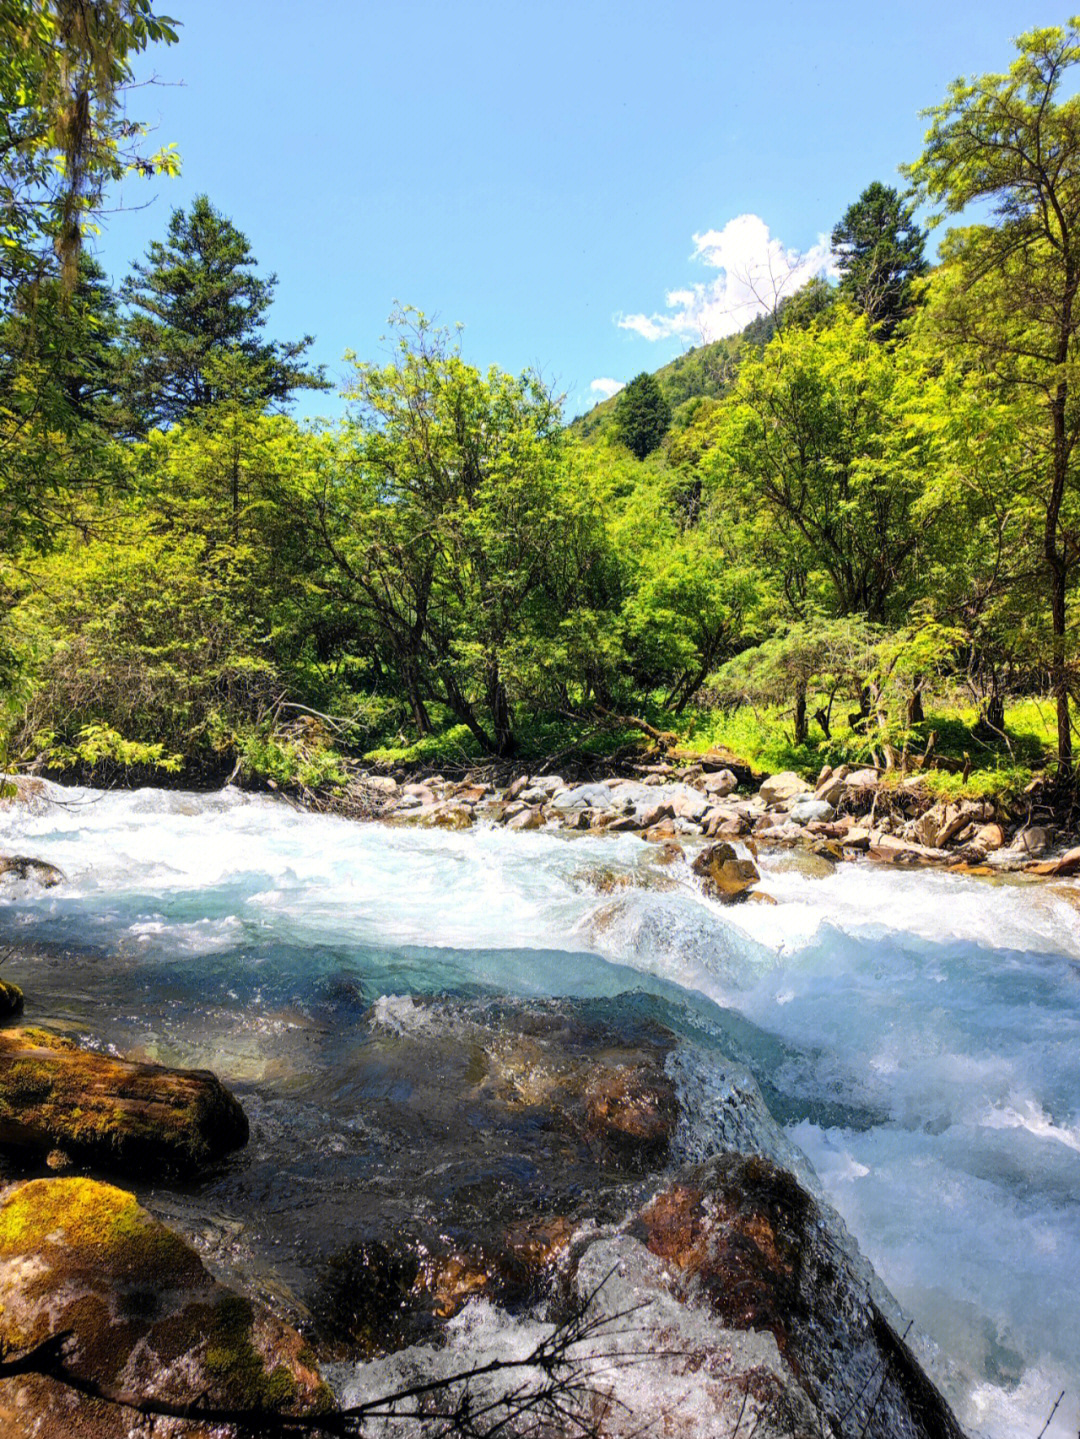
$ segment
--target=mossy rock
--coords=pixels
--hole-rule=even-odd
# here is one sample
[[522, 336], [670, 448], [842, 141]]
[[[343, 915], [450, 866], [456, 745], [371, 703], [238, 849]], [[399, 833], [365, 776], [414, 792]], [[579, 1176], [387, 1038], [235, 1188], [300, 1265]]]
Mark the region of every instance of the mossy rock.
[[[299, 1333], [210, 1277], [192, 1247], [143, 1209], [130, 1193], [89, 1179], [33, 1180], [9, 1189], [0, 1201], [0, 1346], [9, 1361], [22, 1359], [32, 1371], [34, 1353], [44, 1342], [62, 1335], [63, 1370], [78, 1384], [90, 1384], [111, 1406], [182, 1408], [187, 1405], [249, 1414], [325, 1412], [333, 1407], [332, 1397]], [[32, 1374], [0, 1383], [0, 1421], [11, 1414], [4, 1435], [112, 1434], [110, 1426], [95, 1430], [91, 1422], [100, 1402], [80, 1396], [72, 1421], [72, 1399]]]
[[156, 1177], [163, 1171], [193, 1173], [247, 1142], [249, 1125], [241, 1106], [212, 1073], [132, 1062], [86, 1049], [70, 1039], [35, 1027], [0, 1030], [0, 1145], [64, 1151], [74, 1159], [123, 1173]]
[[0, 1020], [9, 1018], [22, 1012], [24, 1005], [24, 997], [22, 989], [17, 985], [8, 981], [0, 980]]

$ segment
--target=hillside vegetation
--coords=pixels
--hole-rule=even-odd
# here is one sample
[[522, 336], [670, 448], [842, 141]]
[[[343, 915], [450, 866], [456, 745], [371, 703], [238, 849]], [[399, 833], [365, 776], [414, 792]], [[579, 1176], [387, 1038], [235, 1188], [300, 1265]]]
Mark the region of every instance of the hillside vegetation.
[[[540, 378], [472, 367], [452, 336], [407, 307], [391, 318], [397, 349], [385, 364], [352, 358], [345, 420], [333, 426], [291, 419], [289, 399], [327, 381], [307, 360], [311, 338], [269, 339], [275, 280], [261, 275], [250, 241], [206, 195], [180, 210], [114, 294], [78, 239], [124, 165], [172, 169], [170, 151], [147, 157], [117, 98], [134, 52], [176, 37], [141, 4], [139, 25], [116, 18], [89, 56], [77, 30], [49, 37], [5, 18], [5, 242], [0, 279], [0, 673], [4, 764], [100, 778], [239, 779], [332, 789], [357, 762], [443, 764], [617, 749], [649, 726], [697, 747], [723, 743], [754, 764], [812, 769], [841, 758], [936, 774], [935, 784], [1019, 789], [1043, 767], [1072, 783], [1080, 523], [1078, 363], [1080, 323], [1069, 289], [1080, 270], [1080, 102], [1061, 93], [1080, 52], [1073, 27], [1022, 36], [1013, 68], [951, 89], [906, 173], [907, 193], [875, 181], [855, 198], [832, 232], [841, 282], [811, 283], [733, 337], [693, 349], [570, 424]], [[931, 273], [915, 203], [956, 215], [989, 200], [992, 219], [949, 229]], [[69, 127], [72, 85], [95, 110], [94, 141]], [[1014, 157], [1051, 151], [1062, 159], [1053, 173]]]

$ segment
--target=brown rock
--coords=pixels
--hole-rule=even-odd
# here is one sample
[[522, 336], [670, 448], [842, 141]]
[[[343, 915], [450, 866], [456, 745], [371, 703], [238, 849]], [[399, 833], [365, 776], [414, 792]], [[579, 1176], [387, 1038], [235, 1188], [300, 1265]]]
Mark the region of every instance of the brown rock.
[[117, 1171], [157, 1178], [163, 1169], [191, 1173], [247, 1142], [249, 1124], [239, 1104], [212, 1073], [132, 1062], [85, 1049], [73, 1041], [35, 1028], [0, 1029], [0, 1144], [45, 1150], [61, 1147], [75, 1159]]
[[695, 859], [692, 866], [694, 872], [702, 878], [706, 891], [726, 903], [735, 902], [745, 897], [747, 893], [760, 879], [760, 874], [752, 861], [739, 859], [733, 846], [724, 841], [710, 846]]
[[545, 822], [543, 812], [538, 808], [525, 808], [508, 820], [506, 828], [510, 830], [519, 831], [537, 830], [543, 827]]
[[674, 1086], [663, 1072], [653, 1067], [618, 1066], [600, 1071], [589, 1083], [585, 1091], [586, 1122], [591, 1133], [604, 1140], [630, 1160], [644, 1162], [661, 1158], [667, 1151], [678, 1120], [678, 1107]]

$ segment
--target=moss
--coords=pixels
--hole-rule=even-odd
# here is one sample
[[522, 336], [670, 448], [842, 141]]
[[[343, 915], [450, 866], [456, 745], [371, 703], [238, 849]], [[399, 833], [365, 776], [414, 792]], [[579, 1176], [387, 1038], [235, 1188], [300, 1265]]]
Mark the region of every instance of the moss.
[[122, 1277], [145, 1276], [159, 1284], [203, 1275], [201, 1263], [184, 1241], [139, 1207], [133, 1195], [112, 1186], [81, 1177], [32, 1180], [16, 1189], [0, 1207], [0, 1255], [7, 1257], [62, 1246], [67, 1263]]
[[254, 1313], [251, 1303], [240, 1296], [228, 1295], [215, 1306], [205, 1354], [206, 1368], [222, 1388], [230, 1405], [254, 1411], [282, 1409], [298, 1397], [299, 1388], [296, 1379], [286, 1366], [280, 1363], [268, 1373], [263, 1360], [252, 1341]]

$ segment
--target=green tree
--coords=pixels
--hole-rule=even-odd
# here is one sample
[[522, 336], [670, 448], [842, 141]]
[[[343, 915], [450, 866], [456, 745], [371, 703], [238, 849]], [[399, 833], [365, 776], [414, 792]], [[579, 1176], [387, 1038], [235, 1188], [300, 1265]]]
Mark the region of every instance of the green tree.
[[[167, 239], [150, 244], [146, 264], [137, 263], [119, 292], [126, 309], [122, 390], [134, 433], [175, 424], [242, 388], [252, 406], [260, 408], [286, 403], [296, 390], [328, 387], [321, 368], [312, 372], [303, 361], [313, 337], [291, 342], [269, 342], [262, 336], [276, 284], [276, 276], [259, 276], [247, 237], [202, 194], [187, 212], [178, 208], [171, 216]], [[232, 356], [227, 382], [220, 362]]]
[[1080, 333], [1080, 95], [1060, 96], [1062, 85], [1080, 57], [1080, 17], [1065, 26], [1031, 31], [1016, 42], [1019, 56], [1007, 72], [954, 82], [944, 103], [932, 110], [923, 153], [908, 171], [923, 196], [955, 215], [977, 201], [992, 204], [994, 220], [950, 230], [941, 248], [944, 270], [935, 289], [930, 323], [938, 340], [966, 365], [977, 368], [1012, 406], [1029, 455], [1025, 501], [1039, 519], [1045, 592], [1051, 620], [1050, 677], [1057, 710], [1057, 749], [1062, 768], [1071, 769], [1069, 592], [1080, 557], [1080, 504], [1074, 455], [1080, 435], [1080, 397], [1077, 390]]
[[13, 290], [50, 272], [59, 258], [67, 283], [73, 285], [84, 223], [100, 207], [107, 184], [132, 168], [144, 173], [175, 172], [179, 159], [170, 147], [149, 156], [139, 145], [147, 130], [126, 115], [122, 91], [132, 76], [132, 58], [153, 42], [175, 42], [174, 21], [154, 13], [150, 0], [5, 0], [0, 7], [0, 112], [3, 118], [3, 142], [0, 146], [0, 307], [8, 308]]
[[615, 411], [615, 436], [639, 459], [643, 459], [659, 447], [669, 427], [671, 419], [670, 407], [657, 381], [648, 372], [642, 372], [630, 382], [619, 395]]
[[924, 257], [925, 233], [913, 220], [914, 204], [904, 201], [895, 189], [874, 181], [847, 210], [832, 232], [831, 241], [841, 273], [839, 292], [857, 310], [861, 311], [886, 339], [892, 336], [898, 323], [910, 313], [914, 304], [913, 283], [927, 272], [928, 266]]

